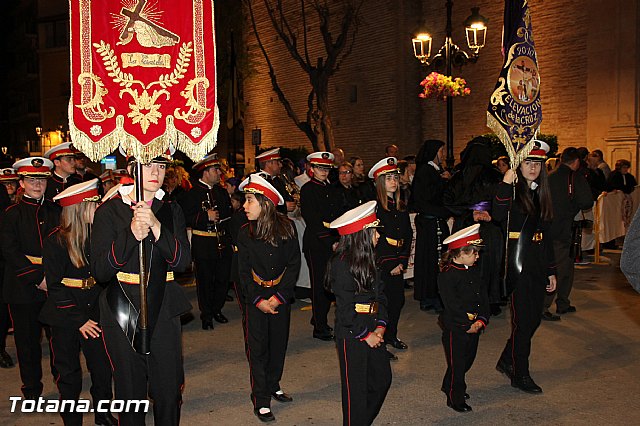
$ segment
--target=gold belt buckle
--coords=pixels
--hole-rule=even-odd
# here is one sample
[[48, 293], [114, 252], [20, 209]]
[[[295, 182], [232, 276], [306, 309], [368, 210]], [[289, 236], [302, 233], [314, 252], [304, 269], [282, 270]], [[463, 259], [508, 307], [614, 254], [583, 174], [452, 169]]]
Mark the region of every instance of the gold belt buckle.
[[470, 321], [475, 321], [478, 316], [478, 314], [476, 313], [467, 313], [467, 316]]
[[90, 289], [95, 285], [95, 281], [94, 277], [90, 276], [89, 278], [85, 279], [82, 280], [82, 289]]
[[543, 236], [542, 232], [536, 231], [538, 232], [535, 232], [532, 238], [532, 240], [533, 242], [538, 243], [542, 241], [543, 240]]

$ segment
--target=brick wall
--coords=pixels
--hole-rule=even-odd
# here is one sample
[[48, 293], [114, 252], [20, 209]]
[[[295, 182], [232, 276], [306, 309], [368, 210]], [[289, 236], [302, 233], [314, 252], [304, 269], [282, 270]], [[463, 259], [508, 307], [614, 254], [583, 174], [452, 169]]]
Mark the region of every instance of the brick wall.
[[[446, 108], [443, 102], [418, 99], [418, 84], [427, 72], [419, 66], [413, 55], [410, 40], [422, 16], [434, 39], [432, 53], [436, 52], [444, 41], [445, 17], [445, 2], [418, 0], [368, 0], [365, 5], [357, 40], [352, 53], [331, 81], [330, 98], [336, 144], [345, 150], [347, 157], [360, 154], [368, 167], [382, 157], [384, 146], [390, 143], [399, 144], [401, 156], [416, 152], [422, 140], [428, 138], [446, 139]], [[541, 77], [543, 114], [542, 133], [557, 134], [560, 147], [586, 145], [587, 95], [587, 11], [583, 1], [571, 0], [537, 0], [530, 3]], [[454, 149], [456, 157], [463, 146], [473, 137], [487, 132], [485, 111], [502, 63], [500, 51], [503, 2], [495, 0], [455, 1], [453, 13], [453, 41], [461, 47], [466, 47], [462, 23], [473, 5], [481, 6], [481, 14], [490, 19], [487, 43], [476, 64], [470, 64], [452, 74], [466, 79], [473, 93], [468, 97], [454, 101]], [[312, 147], [305, 135], [295, 127], [272, 90], [267, 70], [252, 34], [247, 34], [247, 43], [255, 58], [258, 74], [245, 84], [244, 95], [249, 105], [246, 112], [246, 152], [253, 152], [250, 142], [250, 130], [258, 125], [262, 130], [263, 146]], [[259, 14], [258, 28], [276, 70], [278, 80], [301, 118], [305, 118], [307, 97], [310, 87], [305, 76], [270, 28], [265, 14]], [[323, 54], [316, 40], [311, 40], [310, 54], [312, 58]], [[253, 155], [247, 155], [247, 163], [253, 161]], [[307, 25], [313, 29], [313, 19]], [[312, 31], [311, 37], [319, 35]]]

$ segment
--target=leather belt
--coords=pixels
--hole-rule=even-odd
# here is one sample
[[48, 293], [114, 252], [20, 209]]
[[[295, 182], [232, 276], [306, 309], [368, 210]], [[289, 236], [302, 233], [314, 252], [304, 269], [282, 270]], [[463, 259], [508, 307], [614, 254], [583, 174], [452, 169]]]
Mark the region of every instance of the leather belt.
[[[134, 285], [139, 285], [139, 274], [122, 272], [118, 272], [117, 277], [118, 281], [124, 283]], [[166, 281], [168, 282], [174, 280], [174, 275], [173, 271], [169, 271], [166, 275]]]
[[61, 283], [67, 287], [84, 289], [82, 290], [91, 289], [96, 283], [94, 277], [90, 277], [85, 279], [65, 278], [62, 278]]
[[33, 256], [27, 255], [25, 255], [28, 260], [33, 264], [41, 265], [42, 263], [42, 257]]
[[[533, 235], [531, 241], [537, 243], [543, 241], [543, 233], [539, 231], [536, 231]], [[510, 231], [509, 234], [509, 239], [519, 239], [521, 233], [520, 232], [516, 232]]]
[[236, 253], [238, 252], [238, 247], [236, 245], [232, 245], [233, 252]]
[[478, 315], [477, 313], [467, 313], [467, 316], [470, 321], [473, 321], [477, 319]]
[[385, 237], [386, 240], [389, 245], [400, 248], [404, 245], [404, 240], [402, 239], [398, 239], [398, 240], [387, 237]]
[[323, 220], [323, 226], [326, 228], [330, 228], [330, 223], [328, 222], [324, 222]]
[[206, 237], [220, 237], [224, 236], [224, 232], [220, 231], [218, 232], [206, 231], [196, 230], [192, 230], [192, 234], [195, 235]]
[[378, 312], [378, 302], [372, 302], [370, 303], [356, 303], [355, 305], [355, 309], [356, 313], [361, 314], [377, 314]]
[[272, 287], [278, 285], [281, 281], [286, 270], [286, 267], [285, 270], [276, 278], [272, 280], [265, 280], [263, 279], [252, 270], [252, 275], [254, 282], [263, 287], [267, 288]]

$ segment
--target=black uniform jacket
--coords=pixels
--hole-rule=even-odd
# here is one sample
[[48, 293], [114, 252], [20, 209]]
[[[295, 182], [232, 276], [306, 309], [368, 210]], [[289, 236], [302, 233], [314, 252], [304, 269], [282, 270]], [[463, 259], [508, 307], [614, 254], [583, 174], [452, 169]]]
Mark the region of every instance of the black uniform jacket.
[[[530, 216], [523, 209], [518, 199], [512, 203], [513, 193], [512, 185], [501, 182], [497, 187], [497, 191], [492, 206], [491, 216], [495, 222], [506, 224], [509, 214], [509, 232], [521, 232], [521, 238], [509, 241], [509, 269], [508, 274], [510, 279], [519, 279], [510, 271], [518, 269], [524, 274], [532, 274], [537, 275], [546, 272], [546, 276], [556, 275], [556, 268], [552, 240], [548, 232], [551, 223], [542, 220], [538, 214]], [[524, 241], [525, 235], [530, 235], [534, 232], [540, 232], [544, 235], [542, 242], [534, 243], [529, 240]]]
[[[331, 283], [331, 288], [336, 298], [336, 313], [335, 334], [336, 338], [351, 339], [364, 339], [378, 327], [386, 328], [387, 323], [386, 298], [383, 292], [383, 285], [378, 272], [371, 290], [356, 294], [357, 286], [355, 280], [350, 272], [349, 266], [345, 261], [335, 257], [331, 264], [331, 275], [329, 279]], [[378, 302], [378, 313], [356, 313], [355, 304], [364, 304]]]
[[572, 171], [566, 164], [562, 164], [556, 169], [549, 174], [549, 183], [553, 205], [553, 219], [550, 230], [550, 235], [552, 238], [564, 241], [570, 241], [572, 232], [573, 219], [580, 210], [585, 210], [589, 209], [593, 206], [593, 202], [589, 185], [585, 177], [579, 173]]
[[[175, 203], [165, 203], [154, 197], [151, 208], [154, 214], [161, 223], [161, 234], [157, 241], [151, 231], [144, 241], [149, 275], [147, 294], [149, 327], [151, 333], [161, 308], [171, 317], [177, 316], [190, 310], [191, 306], [181, 288], [174, 281], [166, 282], [167, 271], [182, 272], [191, 263], [190, 248], [186, 233], [184, 218], [180, 206]], [[139, 242], [134, 236], [130, 227], [133, 216], [131, 206], [119, 194], [104, 203], [96, 210], [91, 239], [91, 273], [97, 281], [114, 285], [118, 285], [117, 272], [139, 274], [139, 263], [138, 254]], [[138, 310], [140, 305], [139, 285], [122, 283], [122, 287], [126, 295]]]
[[[62, 282], [62, 278], [85, 279], [91, 277], [89, 264], [77, 269], [72, 263], [66, 245], [60, 242], [60, 235], [59, 228], [56, 228], [44, 242], [43, 253], [43, 264], [47, 280], [48, 298], [40, 314], [40, 321], [46, 324], [77, 330], [90, 319], [99, 323], [98, 298], [103, 287], [97, 284], [89, 289], [67, 287]], [[90, 259], [89, 250], [91, 245], [87, 243], [85, 250], [86, 259]]]
[[5, 212], [0, 233], [0, 243], [5, 261], [5, 268], [3, 290], [4, 301], [8, 303], [28, 303], [41, 302], [46, 299], [46, 292], [36, 288], [41, 282], [44, 277], [44, 270], [41, 262], [43, 241], [46, 237], [59, 223], [60, 207], [52, 202], [45, 199], [38, 201], [24, 195], [19, 203], [9, 206]]
[[[276, 247], [265, 241], [253, 238], [251, 234], [256, 225], [256, 221], [250, 221], [241, 228], [238, 234], [238, 261], [240, 284], [243, 300], [247, 303], [256, 305], [263, 300], [267, 300], [274, 296], [283, 304], [292, 302], [294, 298], [294, 290], [301, 264], [301, 255], [297, 235], [293, 222], [291, 225], [294, 231], [294, 235], [291, 239], [279, 240]], [[265, 287], [255, 282], [252, 271], [260, 278], [265, 281], [278, 279], [282, 275], [281, 282], [271, 287]]]
[[51, 200], [58, 194], [70, 186], [79, 183], [83, 183], [83, 178], [79, 174], [75, 173], [67, 177], [66, 181], [58, 175], [53, 171], [50, 177], [47, 182], [47, 187], [45, 193], [45, 199]]
[[[214, 185], [211, 189], [201, 181], [198, 181], [193, 188], [183, 195], [179, 201], [185, 216], [187, 226], [198, 231], [207, 231], [209, 226], [209, 231], [213, 230], [212, 225], [208, 223], [208, 214], [203, 210], [202, 205], [204, 201], [209, 201], [212, 208], [219, 212], [219, 220], [216, 226], [219, 232], [224, 235], [220, 236], [222, 245], [227, 246], [230, 244], [229, 225], [229, 219], [232, 212], [232, 208], [229, 196], [227, 190], [218, 185]], [[193, 256], [198, 259], [208, 259], [218, 257], [218, 237], [202, 236], [193, 234], [191, 240]]]
[[305, 250], [310, 250], [317, 246], [318, 241], [323, 242], [328, 249], [337, 239], [337, 233], [333, 232], [326, 226], [340, 215], [338, 203], [338, 198], [334, 187], [326, 182], [322, 182], [313, 177], [311, 180], [304, 185], [301, 190], [301, 213], [306, 225], [305, 232], [303, 238], [303, 245]]
[[451, 262], [438, 276], [438, 288], [445, 308], [440, 318], [441, 323], [449, 330], [460, 329], [466, 332], [474, 322], [480, 320], [486, 328], [490, 316], [488, 294], [483, 284], [478, 266], [467, 267]]
[[[388, 211], [382, 208], [379, 202], [377, 208], [376, 215], [383, 227], [378, 229], [381, 236], [375, 249], [377, 262], [380, 268], [385, 271], [390, 271], [395, 268], [398, 264], [402, 264], [404, 269], [407, 267], [413, 235], [408, 211], [399, 211], [394, 200], [388, 197], [387, 201]], [[400, 242], [403, 244], [397, 245], [391, 244], [395, 242]], [[390, 242], [387, 238], [394, 240]]]

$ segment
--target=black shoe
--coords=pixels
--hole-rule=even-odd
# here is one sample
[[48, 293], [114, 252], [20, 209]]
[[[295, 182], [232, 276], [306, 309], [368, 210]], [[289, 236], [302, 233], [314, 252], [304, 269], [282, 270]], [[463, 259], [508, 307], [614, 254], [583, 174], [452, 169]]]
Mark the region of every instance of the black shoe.
[[504, 361], [505, 360], [500, 359], [497, 364], [496, 366], [496, 370], [501, 373], [505, 375], [509, 378], [512, 379], [513, 375], [513, 366]]
[[420, 303], [420, 310], [425, 312], [430, 310], [434, 308], [433, 305]]
[[117, 426], [118, 424], [118, 419], [114, 417], [111, 413], [101, 413], [95, 416], [95, 425], [102, 426]]
[[512, 378], [511, 383], [512, 387], [515, 387], [525, 392], [533, 394], [537, 394], [542, 393], [542, 388], [537, 385], [530, 376], [521, 376], [523, 377]]
[[557, 314], [561, 314], [572, 313], [576, 312], [577, 310], [575, 306], [569, 305], [567, 308], [561, 309], [558, 308], [556, 311]]
[[470, 406], [464, 402], [460, 404], [453, 404], [450, 399], [451, 398], [447, 397], [447, 406], [458, 412], [465, 413], [463, 412], [468, 412], [472, 411], [472, 410], [471, 406]]
[[325, 332], [318, 331], [314, 331], [313, 334], [313, 338], [314, 338], [325, 341], [330, 341], [334, 340], [334, 335], [329, 331], [323, 331]]
[[276, 421], [275, 417], [271, 411], [268, 412], [264, 414], [259, 413], [259, 407], [258, 409], [254, 409], [254, 414], [263, 422], [267, 422]]
[[3, 349], [4, 350], [0, 350], [0, 368], [10, 368], [14, 366], [14, 363], [10, 355]]
[[214, 315], [213, 313], [213, 318], [216, 322], [224, 324], [229, 322], [227, 318], [221, 313], [215, 313]]
[[396, 339], [389, 341], [388, 344], [389, 344], [395, 348], [401, 350], [403, 350], [408, 349], [408, 345], [407, 345], [403, 342], [400, 340], [396, 338]]
[[502, 312], [502, 310], [499, 304], [495, 303], [492, 303], [490, 306], [490, 310], [491, 316], [497, 316], [501, 314]]
[[387, 353], [387, 355], [390, 361], [397, 361], [398, 359], [398, 357], [396, 355], [389, 351], [385, 349]]
[[202, 329], [205, 330], [211, 329], [212, 330], [214, 329], [214, 325], [212, 320], [202, 320]]
[[284, 392], [280, 393], [275, 392], [271, 394], [271, 397], [275, 400], [282, 403], [292, 402], [293, 398], [288, 394]]
[[542, 314], [542, 320], [549, 321], [560, 321], [561, 319], [561, 317], [552, 313], [548, 311], [544, 311]]
[[[464, 396], [465, 400], [466, 400], [470, 399], [470, 395], [469, 394], [465, 392]], [[448, 395], [448, 392], [444, 389], [446, 388], [441, 388], [441, 391], [447, 395]]]

